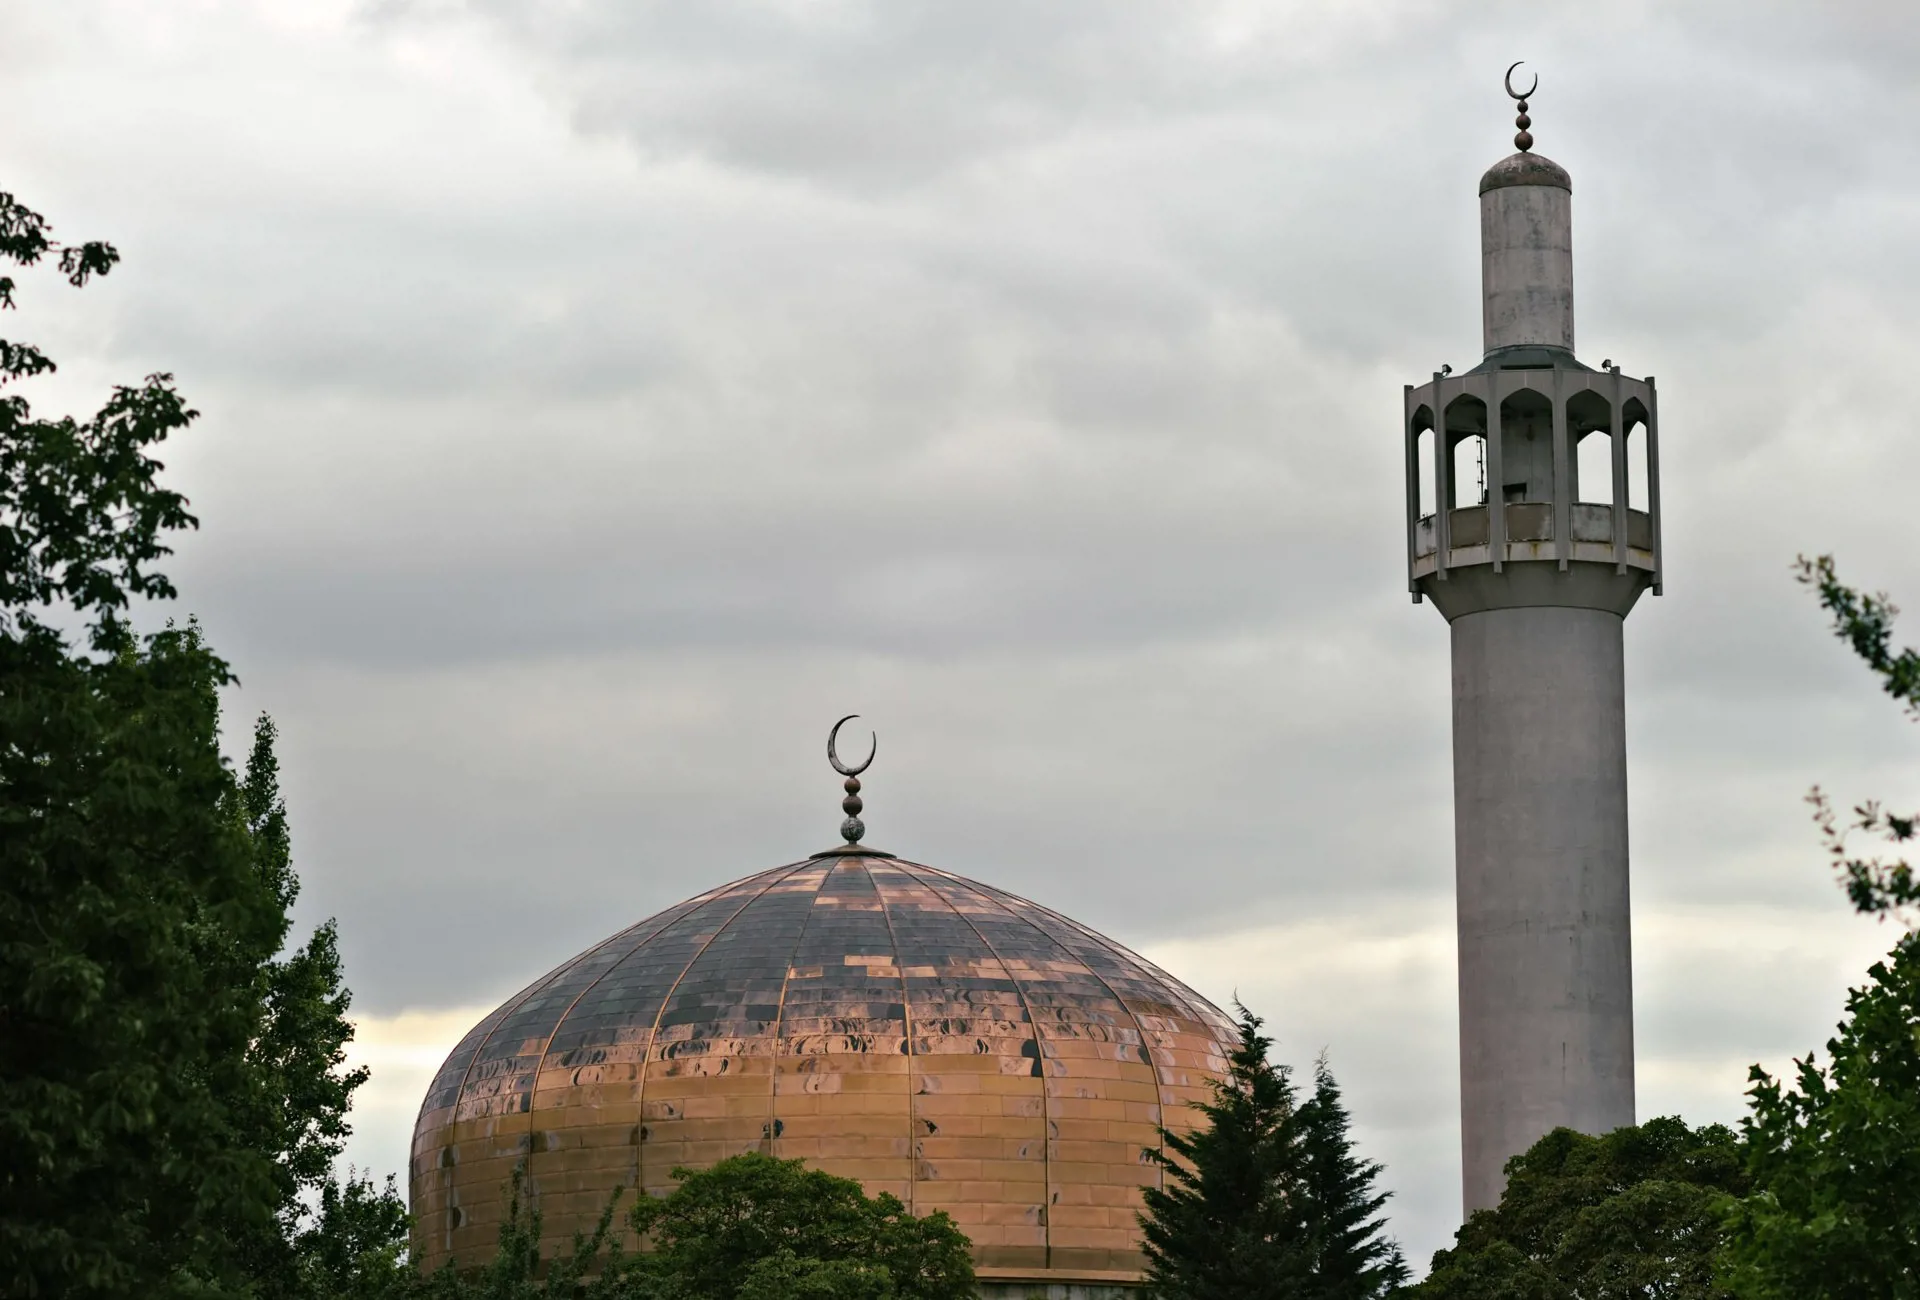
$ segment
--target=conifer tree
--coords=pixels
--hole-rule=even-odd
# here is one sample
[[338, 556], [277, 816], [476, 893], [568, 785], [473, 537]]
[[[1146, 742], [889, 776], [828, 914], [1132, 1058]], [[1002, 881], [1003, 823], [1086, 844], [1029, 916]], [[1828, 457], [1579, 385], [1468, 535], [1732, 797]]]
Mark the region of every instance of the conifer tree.
[[1315, 1064], [1315, 1093], [1301, 1108], [1307, 1193], [1314, 1212], [1314, 1257], [1317, 1286], [1308, 1293], [1323, 1300], [1368, 1300], [1391, 1293], [1406, 1281], [1408, 1270], [1398, 1245], [1383, 1235], [1386, 1224], [1380, 1213], [1391, 1194], [1377, 1189], [1377, 1181], [1384, 1168], [1379, 1162], [1363, 1160], [1353, 1152], [1349, 1133], [1350, 1118], [1324, 1054]]
[[1352, 1155], [1347, 1113], [1325, 1062], [1316, 1069], [1316, 1093], [1302, 1104], [1288, 1067], [1270, 1061], [1271, 1039], [1261, 1033], [1262, 1019], [1238, 1005], [1240, 1036], [1225, 1079], [1214, 1083], [1212, 1100], [1196, 1104], [1207, 1122], [1190, 1133], [1162, 1130], [1163, 1150], [1145, 1153], [1165, 1173], [1165, 1187], [1145, 1189], [1142, 1223], [1149, 1293], [1161, 1300], [1365, 1300], [1389, 1294], [1406, 1273], [1397, 1247], [1381, 1237], [1377, 1213], [1386, 1197], [1372, 1190], [1381, 1168]]

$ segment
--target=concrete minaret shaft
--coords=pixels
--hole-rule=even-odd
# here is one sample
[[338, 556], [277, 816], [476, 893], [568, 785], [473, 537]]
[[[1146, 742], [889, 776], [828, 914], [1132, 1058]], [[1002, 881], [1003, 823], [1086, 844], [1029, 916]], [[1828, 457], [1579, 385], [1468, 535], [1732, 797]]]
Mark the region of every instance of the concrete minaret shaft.
[[1413, 600], [1429, 599], [1451, 625], [1464, 1206], [1467, 1213], [1498, 1204], [1506, 1161], [1558, 1125], [1597, 1134], [1635, 1121], [1623, 653], [1623, 621], [1643, 590], [1662, 586], [1655, 382], [1629, 378], [1608, 362], [1596, 371], [1575, 359], [1569, 175], [1533, 152], [1522, 98], [1518, 153], [1493, 166], [1480, 181], [1485, 359], [1475, 369], [1405, 389], [1408, 554]]

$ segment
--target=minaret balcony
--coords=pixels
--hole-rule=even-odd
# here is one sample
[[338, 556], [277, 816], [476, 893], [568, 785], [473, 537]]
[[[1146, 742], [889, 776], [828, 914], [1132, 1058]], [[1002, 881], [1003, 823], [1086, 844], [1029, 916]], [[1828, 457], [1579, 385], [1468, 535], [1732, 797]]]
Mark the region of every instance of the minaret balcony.
[[[1475, 594], [1460, 593], [1442, 602], [1442, 612], [1510, 599], [1534, 603], [1593, 603], [1620, 609], [1644, 588], [1660, 594], [1662, 581], [1657, 395], [1653, 379], [1631, 379], [1610, 363], [1593, 370], [1562, 348], [1500, 348], [1467, 374], [1436, 373], [1428, 384], [1404, 388], [1407, 580], [1414, 600], [1441, 598], [1452, 570], [1470, 570]], [[1526, 565], [1526, 578], [1516, 589], [1501, 576], [1509, 564]], [[1597, 565], [1612, 570], [1603, 580]]]
[[[1652, 516], [1646, 510], [1624, 509], [1626, 545], [1623, 558], [1614, 543], [1615, 512], [1611, 504], [1578, 502], [1570, 507], [1569, 518], [1572, 545], [1567, 557], [1570, 561], [1622, 565], [1652, 573], [1655, 569]], [[1505, 525], [1504, 562], [1557, 562], [1560, 557], [1555, 535], [1555, 511], [1551, 502], [1511, 502], [1504, 505]], [[1481, 504], [1448, 511], [1449, 550], [1445, 568], [1492, 564], [1494, 556], [1489, 537], [1489, 507]], [[1439, 519], [1430, 513], [1417, 521], [1411, 576], [1416, 580], [1433, 574], [1440, 568], [1438, 548]]]

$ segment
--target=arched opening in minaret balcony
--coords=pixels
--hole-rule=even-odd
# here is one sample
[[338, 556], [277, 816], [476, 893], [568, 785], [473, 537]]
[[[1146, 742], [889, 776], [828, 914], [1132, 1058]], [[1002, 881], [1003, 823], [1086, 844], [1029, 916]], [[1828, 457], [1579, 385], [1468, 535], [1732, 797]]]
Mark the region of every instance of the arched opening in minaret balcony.
[[1570, 489], [1574, 503], [1611, 507], [1615, 498], [1614, 450], [1612, 443], [1612, 404], [1600, 394], [1589, 389], [1575, 394], [1568, 400], [1567, 413], [1568, 430], [1576, 448], [1571, 467]]
[[1624, 455], [1625, 469], [1626, 504], [1633, 510], [1645, 512], [1651, 509], [1649, 450], [1647, 430], [1648, 411], [1638, 398], [1630, 398], [1623, 404], [1622, 415], [1625, 443]]
[[1550, 543], [1554, 535], [1555, 458], [1553, 401], [1536, 389], [1523, 387], [1501, 399], [1497, 453], [1491, 454], [1492, 472], [1497, 472], [1507, 550], [1503, 558], [1535, 558], [1527, 548]]
[[1482, 507], [1488, 499], [1487, 410], [1485, 403], [1478, 397], [1463, 394], [1446, 406], [1445, 433], [1449, 455], [1450, 479], [1449, 507], [1454, 510]]
[[[1434, 486], [1434, 514], [1420, 519], [1414, 558], [1434, 554], [1443, 544], [1452, 556], [1462, 549], [1479, 552], [1474, 559], [1447, 563], [1483, 563], [1486, 556], [1486, 493], [1490, 482], [1486, 441], [1486, 404], [1481, 398], [1462, 395], [1445, 404], [1432, 448], [1436, 478]], [[1437, 510], [1444, 505], [1444, 515]]]
[[1433, 556], [1437, 548], [1437, 506], [1447, 474], [1436, 453], [1437, 436], [1433, 408], [1422, 402], [1409, 412], [1406, 445], [1407, 520], [1410, 563], [1417, 565], [1421, 557]]
[[1442, 431], [1449, 480], [1440, 496], [1448, 504], [1447, 545], [1450, 553], [1488, 547], [1487, 501], [1490, 482], [1487, 439], [1487, 405], [1481, 398], [1462, 394], [1445, 406]]
[[1414, 489], [1416, 518], [1429, 519], [1436, 513], [1437, 489], [1438, 485], [1434, 455], [1435, 432], [1430, 411], [1423, 407], [1419, 410], [1427, 416], [1423, 424], [1416, 424], [1415, 452], [1413, 461], [1415, 478]]

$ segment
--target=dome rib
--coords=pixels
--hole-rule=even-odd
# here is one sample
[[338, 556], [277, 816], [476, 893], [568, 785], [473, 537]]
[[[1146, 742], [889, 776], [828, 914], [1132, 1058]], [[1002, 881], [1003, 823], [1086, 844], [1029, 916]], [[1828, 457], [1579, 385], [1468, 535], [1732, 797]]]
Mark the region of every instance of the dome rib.
[[918, 1117], [913, 1080], [914, 1040], [911, 991], [907, 980], [905, 955], [901, 949], [885, 894], [868, 864], [862, 860], [861, 868], [875, 892], [888, 933], [901, 986], [903, 1031], [908, 1063], [907, 1105], [908, 1113], [908, 1149], [907, 1209], [909, 1214], [916, 1213], [916, 1193], [919, 1163], [914, 1154]]
[[[494, 1036], [527, 1001], [559, 980], [576, 964], [618, 944], [635, 926], [614, 935], [593, 946], [574, 960], [554, 969], [542, 978], [532, 982], [492, 1013], [489, 1024], [467, 1057], [453, 1101], [456, 1114], [474, 1070]], [[658, 915], [665, 918], [656, 929], [633, 945], [614, 965], [620, 964], [676, 922], [752, 876], [748, 876], [714, 888], [666, 909]], [[557, 1023], [543, 1046], [540, 1064], [544, 1065], [545, 1055], [559, 1029]], [[538, 1065], [533, 1076], [537, 1085]], [[423, 1114], [427, 1103], [423, 1101]]]
[[[715, 897], [724, 895], [725, 890], [740, 882], [734, 882], [699, 896], [680, 907], [666, 909], [665, 918], [644, 937], [635, 942], [627, 951], [582, 987], [557, 1019], [548, 1034], [534, 1073], [535, 1091], [553, 1045], [558, 1039], [567, 1019], [586, 996], [649, 943], [673, 925], [696, 911], [700, 904], [710, 901]], [[528, 1170], [531, 1175], [533, 1159], [537, 1153], [530, 1147], [528, 1153]], [[638, 1188], [638, 1149], [636, 1145], [635, 1164], [635, 1184]], [[736, 911], [720, 928], [724, 929], [740, 913]], [[651, 1052], [651, 1035], [647, 1048]], [[641, 1072], [644, 1087], [644, 1068]], [[477, 1061], [479, 1054], [477, 1050], [474, 1057]], [[658, 1016], [656, 1013], [656, 1033]], [[663, 1000], [662, 1009], [666, 1006]], [[716, 930], [715, 937], [720, 933]]]
[[[830, 879], [837, 864], [828, 859], [814, 892], [814, 904], [810, 906], [796, 934], [793, 947], [783, 970], [772, 1036], [773, 1054], [769, 1070], [768, 1108], [765, 1132], [771, 1144], [778, 1107], [779, 1064], [783, 1054], [782, 1037], [787, 997], [793, 970], [797, 962], [821, 894]], [[811, 865], [811, 859], [780, 878], [777, 884], [783, 884], [807, 865]], [[770, 885], [756, 899], [774, 888]]]
[[1102, 949], [1116, 953], [1125, 959], [1143, 981], [1164, 987], [1178, 997], [1184, 1010], [1195, 1020], [1204, 1023], [1214, 1009], [1208, 1004], [1194, 1001], [1191, 989], [1150, 961], [1115, 940], [1101, 934], [1078, 920], [1007, 890], [977, 882], [969, 882], [976, 888], [989, 895], [1012, 900], [1026, 907], [1045, 912], [1058, 919], [1077, 932], [1097, 949]]
[[[636, 1108], [644, 1116], [646, 1085], [649, 1073], [646, 1066], [652, 1057], [662, 1021], [675, 993], [687, 974], [718, 938], [753, 904], [811, 864], [808, 860], [793, 865], [746, 898], [695, 951], [682, 966], [662, 998], [656, 1011], [639, 1069], [635, 1096]], [[640, 1148], [636, 1143], [636, 1194], [645, 1192], [639, 1177]]]
[[[470, 1080], [474, 1066], [479, 1062], [493, 1037], [527, 1001], [562, 978], [574, 963], [567, 963], [528, 985], [494, 1013], [492, 1023], [476, 1044], [467, 1059], [455, 1098], [456, 1111]], [[724, 890], [726, 885], [666, 910], [666, 920], [653, 932], [633, 945], [614, 965], [624, 960], [677, 920]], [[575, 960], [590, 960], [593, 955], [612, 947], [631, 932], [631, 927], [595, 945]], [[558, 1028], [557, 1023], [542, 1049], [541, 1064]], [[537, 1084], [539, 1066], [533, 1075]]]
[[[1164, 1121], [1168, 1098], [1157, 1064], [1153, 1060], [1146, 1028], [1136, 1012], [1114, 986], [1101, 975], [1093, 963], [1080, 958], [1090, 974], [1108, 993], [1132, 1022], [1139, 1037], [1139, 1047], [1145, 1062], [1153, 1073], [1156, 1098]], [[985, 885], [975, 885], [977, 889], [989, 896], [998, 895], [1015, 900], [1037, 910], [1046, 910], [1086, 937], [1093, 934], [1076, 921], [1009, 892]], [[1079, 957], [1033, 921], [1031, 916], [1000, 904], [1011, 915], [1016, 916], [1032, 930], [1071, 956]], [[1106, 945], [1121, 952], [1135, 964], [1137, 971], [1144, 976], [1133, 953], [1110, 940], [1105, 940]], [[1156, 1149], [1164, 1151], [1164, 1127], [1156, 1124]], [[1156, 1164], [1156, 1186], [1164, 1188], [1164, 1170]]]
[[947, 892], [917, 873], [915, 867], [930, 872], [939, 879], [951, 879], [936, 869], [895, 859], [895, 864], [910, 878], [927, 888], [944, 902], [959, 920], [966, 925], [1000, 966], [1019, 997], [1030, 1035], [1034, 1043], [1036, 1064], [1041, 1070], [1043, 1193], [1043, 1237], [1046, 1269], [1052, 1267], [1053, 1172], [1052, 1167], [1052, 1145], [1054, 1128], [1044, 1070], [1045, 1048], [1040, 1039], [1039, 1023], [1033, 1012], [1031, 1000], [1019, 977], [978, 925], [961, 910]]

